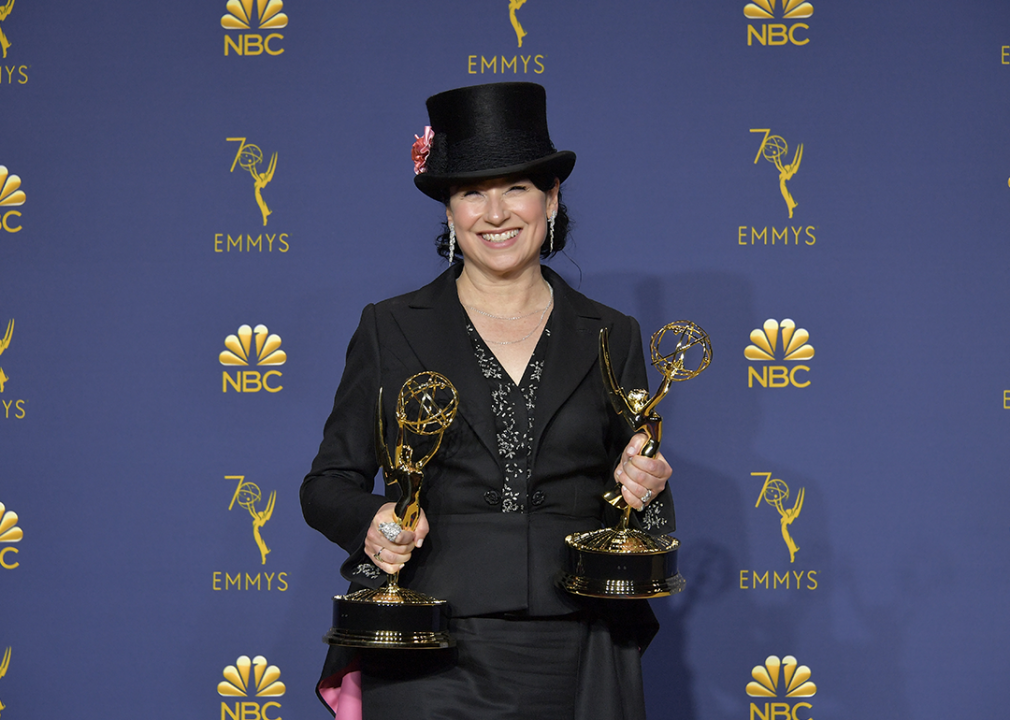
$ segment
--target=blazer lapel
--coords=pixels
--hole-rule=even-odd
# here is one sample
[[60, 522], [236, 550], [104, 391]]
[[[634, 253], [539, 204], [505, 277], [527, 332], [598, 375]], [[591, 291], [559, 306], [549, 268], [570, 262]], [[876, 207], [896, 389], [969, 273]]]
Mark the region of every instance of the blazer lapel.
[[[464, 320], [455, 287], [458, 268], [449, 269], [431, 283], [413, 294], [407, 303], [395, 305], [392, 316], [424, 369], [444, 374], [458, 390], [460, 402], [459, 415], [464, 419], [504, 472], [504, 467], [498, 451], [495, 424], [487, 382], [473, 357], [473, 347], [463, 325]], [[550, 339], [541, 382], [538, 392], [532, 456], [536, 458], [545, 429], [562, 406], [596, 364], [598, 356], [598, 340], [601, 318], [594, 306], [569, 287], [561, 277], [545, 266], [542, 272], [554, 288], [555, 302]]]
[[587, 373], [594, 368], [598, 358], [598, 340], [601, 318], [594, 306], [587, 302], [584, 297], [573, 291], [561, 277], [548, 268], [543, 268], [544, 274], [554, 289], [555, 303], [552, 332], [548, 347], [544, 370], [536, 401], [536, 419], [534, 429], [533, 456], [536, 459], [545, 428], [550, 424], [554, 416], [583, 380]]
[[459, 268], [451, 267], [431, 283], [413, 294], [407, 303], [395, 306], [392, 312], [395, 321], [417, 357], [421, 366], [427, 370], [439, 372], [447, 377], [457, 389], [460, 404], [458, 414], [472, 429], [482, 443], [504, 470], [497, 448], [496, 432], [488, 385], [476, 362], [472, 345], [464, 326], [464, 320], [455, 285]]

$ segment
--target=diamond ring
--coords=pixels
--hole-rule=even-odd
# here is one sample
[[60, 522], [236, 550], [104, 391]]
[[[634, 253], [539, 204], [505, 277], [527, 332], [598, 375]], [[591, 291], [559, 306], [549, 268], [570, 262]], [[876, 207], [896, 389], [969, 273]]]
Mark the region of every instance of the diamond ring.
[[393, 522], [383, 522], [378, 526], [381, 533], [391, 542], [395, 542], [398, 536], [404, 530], [400, 524]]

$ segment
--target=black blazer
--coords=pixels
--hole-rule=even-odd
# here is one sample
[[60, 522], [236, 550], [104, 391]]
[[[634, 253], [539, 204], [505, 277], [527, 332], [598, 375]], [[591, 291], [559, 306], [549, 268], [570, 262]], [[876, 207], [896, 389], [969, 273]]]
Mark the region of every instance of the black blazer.
[[[535, 616], [567, 614], [586, 605], [555, 585], [564, 560], [564, 537], [572, 532], [596, 529], [616, 520], [616, 512], [600, 498], [612, 484], [612, 470], [632, 432], [614, 412], [605, 393], [598, 361], [599, 330], [608, 326], [614, 371], [625, 389], [648, 387], [638, 322], [575, 291], [547, 267], [542, 271], [554, 290], [555, 304], [545, 365], [536, 400], [532, 470], [523, 513], [502, 513], [500, 503], [504, 472], [497, 445], [488, 384], [478, 368], [455, 287], [458, 265], [418, 291], [367, 306], [348, 348], [345, 368], [319, 451], [301, 488], [302, 509], [307, 522], [351, 554], [341, 570], [346, 578], [374, 588], [385, 578], [363, 553], [366, 529], [381, 505], [398, 497], [397, 487], [388, 488], [389, 497], [371, 494], [378, 466], [374, 453], [375, 404], [380, 387], [384, 388], [384, 411], [390, 447], [395, 440], [394, 400], [406, 378], [421, 371], [437, 371], [450, 379], [459, 393], [460, 409], [435, 458], [427, 465], [420, 498], [431, 528], [429, 535], [400, 574], [404, 586], [448, 601], [456, 617], [505, 612], [524, 612]], [[667, 487], [636, 520], [652, 533], [673, 531], [673, 502]]]

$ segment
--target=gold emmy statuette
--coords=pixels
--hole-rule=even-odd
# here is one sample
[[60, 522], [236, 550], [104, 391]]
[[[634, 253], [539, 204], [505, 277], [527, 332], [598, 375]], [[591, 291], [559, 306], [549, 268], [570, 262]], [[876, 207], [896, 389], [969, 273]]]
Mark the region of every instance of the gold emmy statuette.
[[[623, 513], [616, 527], [568, 535], [565, 540], [568, 555], [566, 568], [559, 580], [562, 586], [573, 594], [592, 597], [626, 599], [661, 597], [682, 591], [685, 582], [677, 569], [678, 540], [667, 535], [657, 536], [629, 527], [631, 508], [622, 496], [621, 485], [617, 484], [615, 488], [604, 495], [604, 499]], [[667, 324], [653, 335], [650, 343], [652, 364], [664, 377], [656, 394], [650, 398], [648, 390], [638, 389], [626, 392], [620, 387], [611, 365], [607, 329], [600, 332], [600, 364], [605, 386], [615, 411], [628, 422], [634, 432], [644, 433], [648, 439], [639, 454], [652, 458], [659, 449], [662, 432], [662, 418], [654, 410], [673, 384], [699, 375], [710, 364], [712, 352], [709, 336], [697, 325], [685, 320]], [[659, 347], [668, 333], [679, 338], [674, 351], [662, 354]], [[698, 363], [694, 370], [685, 366], [689, 352], [692, 360]]]
[[[398, 431], [395, 449], [391, 458], [385, 439], [382, 408], [382, 392], [380, 388], [375, 429], [375, 449], [387, 485], [397, 484], [402, 492], [394, 510], [396, 521], [402, 530], [414, 531], [420, 516], [419, 495], [425, 466], [437, 452], [444, 432], [453, 422], [459, 405], [457, 391], [449, 380], [438, 373], [424, 372], [408, 378], [399, 393], [396, 408]], [[323, 639], [328, 644], [366, 648], [415, 649], [433, 649], [450, 647], [455, 644], [447, 630], [450, 613], [447, 602], [399, 586], [397, 573], [387, 576], [386, 582], [378, 589], [366, 589], [333, 598], [333, 625]], [[408, 434], [427, 449], [421, 459], [414, 459], [415, 447], [407, 443]]]

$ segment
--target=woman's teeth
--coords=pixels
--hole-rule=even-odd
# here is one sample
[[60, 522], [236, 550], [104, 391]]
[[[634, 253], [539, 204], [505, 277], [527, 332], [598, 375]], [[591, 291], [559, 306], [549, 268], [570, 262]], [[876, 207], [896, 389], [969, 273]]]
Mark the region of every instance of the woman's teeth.
[[519, 229], [515, 229], [499, 233], [483, 233], [482, 237], [485, 241], [492, 242], [503, 242], [514, 237], [519, 233]]

